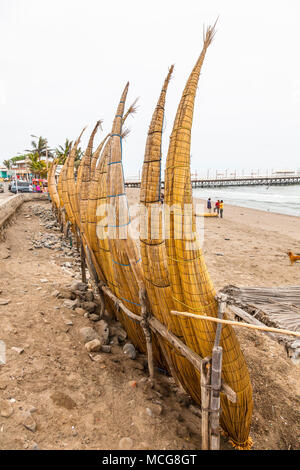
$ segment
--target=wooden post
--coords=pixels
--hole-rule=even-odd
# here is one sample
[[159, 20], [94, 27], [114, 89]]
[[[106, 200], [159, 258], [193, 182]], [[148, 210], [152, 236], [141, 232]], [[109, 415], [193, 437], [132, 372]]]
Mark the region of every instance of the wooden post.
[[82, 281], [83, 283], [87, 283], [86, 272], [86, 268], [85, 253], [83, 245], [83, 243], [81, 243], [81, 271]]
[[202, 360], [201, 369], [201, 412], [202, 416], [201, 423], [202, 445], [202, 450], [209, 450], [209, 419], [210, 397], [210, 393], [209, 389], [210, 381], [210, 358], [206, 358]]
[[[220, 433], [219, 429], [220, 407], [220, 394], [222, 379], [222, 359], [223, 349], [219, 344], [221, 339], [222, 323], [218, 323], [217, 325], [214, 346], [212, 352], [211, 384], [210, 401], [210, 407], [211, 411], [210, 418], [210, 450], [219, 450], [220, 446]], [[226, 309], [227, 296], [223, 294], [218, 294], [216, 298], [218, 302], [218, 318], [222, 319]]]
[[148, 366], [151, 383], [153, 381], [154, 377], [153, 353], [152, 342], [152, 337], [151, 332], [148, 321], [149, 310], [147, 308], [147, 295], [146, 291], [144, 287], [142, 287], [139, 292], [139, 297], [141, 308], [142, 319], [140, 323], [144, 333], [146, 341], [147, 350]]
[[214, 346], [212, 356], [211, 381], [210, 406], [211, 411], [210, 418], [210, 450], [219, 450], [220, 446], [219, 417], [220, 419], [220, 394], [221, 384], [222, 362], [222, 355], [223, 351], [221, 346]]

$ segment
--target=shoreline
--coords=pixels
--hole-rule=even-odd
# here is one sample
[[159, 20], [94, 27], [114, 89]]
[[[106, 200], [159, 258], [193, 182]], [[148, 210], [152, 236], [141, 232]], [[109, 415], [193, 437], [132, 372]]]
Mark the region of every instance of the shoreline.
[[[283, 216], [291, 217], [295, 217], [299, 219], [300, 217], [299, 215], [293, 215], [275, 211], [276, 210], [267, 210], [251, 207], [244, 205], [235, 204], [231, 202], [227, 202], [223, 204], [225, 204], [231, 206], [237, 207], [242, 209], [251, 210], [267, 213], [266, 214], [272, 213], [270, 214], [277, 214]], [[203, 199], [198, 197], [193, 197], [194, 200], [200, 200], [205, 202], [206, 204], [206, 200]]]
[[[300, 217], [231, 205], [224, 203], [223, 219], [211, 217], [204, 218], [204, 242], [202, 248], [209, 273], [217, 290], [229, 284], [240, 286], [263, 286], [267, 287], [300, 285], [300, 261], [291, 266], [287, 251], [300, 252]], [[139, 202], [139, 189], [126, 188], [129, 206]], [[206, 209], [206, 200], [199, 198], [194, 198], [194, 202], [200, 202]]]

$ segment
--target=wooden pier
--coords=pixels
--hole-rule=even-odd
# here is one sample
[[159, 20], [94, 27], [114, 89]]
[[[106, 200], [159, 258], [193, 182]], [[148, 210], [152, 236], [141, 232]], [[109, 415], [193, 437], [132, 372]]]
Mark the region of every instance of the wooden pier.
[[[260, 185], [264, 186], [283, 185], [295, 185], [300, 184], [300, 175], [296, 175], [292, 176], [267, 176], [269, 177], [258, 176], [225, 178], [205, 179], [192, 179], [192, 188], [206, 188], [219, 187], [242, 186], [251, 186]], [[124, 183], [126, 187], [139, 188], [141, 184], [139, 180], [128, 180]], [[162, 181], [162, 188], [164, 188], [164, 181]]]

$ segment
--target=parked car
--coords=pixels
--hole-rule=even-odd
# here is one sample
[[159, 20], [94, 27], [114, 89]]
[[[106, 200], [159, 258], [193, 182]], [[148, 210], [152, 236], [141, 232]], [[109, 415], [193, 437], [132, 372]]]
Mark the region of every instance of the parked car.
[[0, 183], [0, 193], [3, 193], [4, 191], [4, 185], [1, 181]]
[[32, 188], [30, 183], [28, 182], [21, 181], [17, 181], [17, 185], [15, 181], [13, 181], [11, 185], [10, 191], [13, 193], [19, 193], [32, 192]]

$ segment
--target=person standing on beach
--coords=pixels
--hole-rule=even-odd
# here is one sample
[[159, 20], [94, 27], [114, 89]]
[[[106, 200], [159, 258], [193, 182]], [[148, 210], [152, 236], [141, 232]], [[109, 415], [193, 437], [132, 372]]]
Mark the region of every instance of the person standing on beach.
[[217, 213], [219, 216], [219, 211], [220, 201], [219, 200], [215, 203], [214, 212], [218, 212]]
[[223, 200], [221, 200], [219, 204], [220, 218], [223, 218]]
[[212, 208], [211, 203], [211, 198], [208, 198], [207, 205], [208, 212], [211, 213], [211, 206]]

